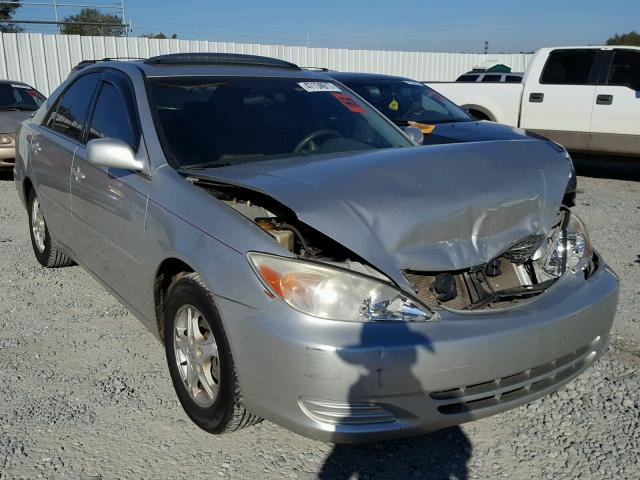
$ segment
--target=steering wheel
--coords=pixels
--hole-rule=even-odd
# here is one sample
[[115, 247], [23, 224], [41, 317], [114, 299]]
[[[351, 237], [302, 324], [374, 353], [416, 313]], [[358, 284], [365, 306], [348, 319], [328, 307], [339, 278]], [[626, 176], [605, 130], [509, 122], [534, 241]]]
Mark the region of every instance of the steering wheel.
[[296, 146], [292, 152], [296, 154], [301, 153], [306, 145], [311, 142], [315, 139], [322, 136], [328, 136], [337, 138], [342, 136], [338, 131], [331, 129], [319, 129], [305, 136]]
[[408, 118], [410, 116], [414, 114], [420, 114], [424, 112], [425, 110], [424, 108], [418, 105], [415, 105], [407, 110], [403, 115], [404, 118]]

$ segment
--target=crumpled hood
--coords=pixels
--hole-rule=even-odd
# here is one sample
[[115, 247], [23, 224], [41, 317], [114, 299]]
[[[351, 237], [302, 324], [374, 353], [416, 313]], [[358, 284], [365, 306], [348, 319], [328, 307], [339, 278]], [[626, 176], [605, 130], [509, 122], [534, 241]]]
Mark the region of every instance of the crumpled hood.
[[400, 270], [435, 271], [463, 269], [488, 262], [519, 240], [531, 234], [548, 234], [556, 220], [569, 175], [569, 163], [544, 141], [520, 140], [457, 144], [382, 150], [369, 153], [348, 154], [256, 162], [198, 172], [198, 176], [221, 182], [247, 187], [268, 195], [295, 211], [299, 219], [347, 247], [397, 281], [401, 281]]
[[19, 126], [23, 121], [31, 116], [35, 112], [31, 111], [0, 111], [0, 133], [12, 133], [17, 131]]

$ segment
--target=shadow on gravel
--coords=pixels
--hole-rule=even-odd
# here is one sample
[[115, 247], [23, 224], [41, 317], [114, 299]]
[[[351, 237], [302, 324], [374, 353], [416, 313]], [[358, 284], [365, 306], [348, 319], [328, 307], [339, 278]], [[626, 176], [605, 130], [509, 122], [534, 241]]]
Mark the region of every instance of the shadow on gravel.
[[588, 155], [572, 154], [574, 165], [576, 169], [577, 175], [582, 176], [623, 180], [640, 181], [640, 157], [624, 157], [597, 155], [592, 156]]
[[[364, 444], [336, 444], [324, 463], [318, 476], [320, 480], [414, 478], [464, 480], [468, 478], [467, 466], [472, 450], [470, 441], [458, 426], [426, 435], [399, 440]], [[419, 357], [419, 351], [423, 351], [433, 358], [437, 359], [436, 345], [420, 331], [419, 327], [402, 322], [387, 324], [370, 322], [363, 323], [358, 343], [337, 351], [342, 360], [363, 372], [350, 388], [348, 398], [358, 417], [354, 421], [363, 421], [362, 416], [369, 414], [364, 407], [377, 399], [410, 392], [423, 392], [421, 381], [414, 375], [414, 367]], [[393, 411], [408, 420], [420, 414], [421, 395], [416, 395], [413, 399], [414, 404], [394, 405]], [[340, 436], [336, 435], [336, 441], [340, 441]]]
[[0, 170], [0, 181], [13, 181], [14, 177], [13, 176], [13, 172], [10, 170], [4, 171]]
[[467, 465], [472, 453], [472, 445], [460, 427], [455, 427], [418, 437], [400, 440], [370, 444], [353, 445], [341, 444], [335, 445], [333, 450], [325, 461], [318, 476], [322, 480], [377, 479], [392, 479], [467, 480], [468, 476]]

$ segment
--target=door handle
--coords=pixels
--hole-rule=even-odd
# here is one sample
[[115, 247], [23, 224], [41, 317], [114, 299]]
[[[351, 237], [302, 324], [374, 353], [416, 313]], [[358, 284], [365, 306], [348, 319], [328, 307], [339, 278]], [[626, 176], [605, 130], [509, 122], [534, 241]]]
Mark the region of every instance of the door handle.
[[84, 180], [86, 177], [86, 176], [78, 167], [74, 167], [73, 169], [72, 167], [71, 173], [75, 180], [80, 181], [80, 180]]
[[544, 99], [544, 93], [531, 93], [529, 97], [529, 102], [534, 103], [542, 103]]
[[613, 95], [602, 94], [597, 96], [596, 100], [596, 104], [599, 105], [612, 105], [613, 101]]

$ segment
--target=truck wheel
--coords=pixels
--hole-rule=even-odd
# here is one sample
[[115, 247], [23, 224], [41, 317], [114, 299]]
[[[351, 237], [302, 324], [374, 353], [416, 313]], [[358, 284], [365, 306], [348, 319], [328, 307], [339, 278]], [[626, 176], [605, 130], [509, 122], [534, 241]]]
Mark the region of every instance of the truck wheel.
[[54, 244], [48, 230], [41, 205], [34, 189], [31, 189], [28, 200], [29, 227], [32, 246], [36, 258], [43, 267], [50, 268], [55, 268], [69, 266], [74, 264], [72, 259], [57, 249]]
[[165, 347], [169, 370], [176, 393], [183, 408], [192, 421], [207, 432], [217, 434], [238, 430], [257, 423], [262, 420], [246, 410], [238, 382], [230, 347], [211, 293], [196, 273], [189, 273], [172, 284], [167, 295], [165, 305]]

